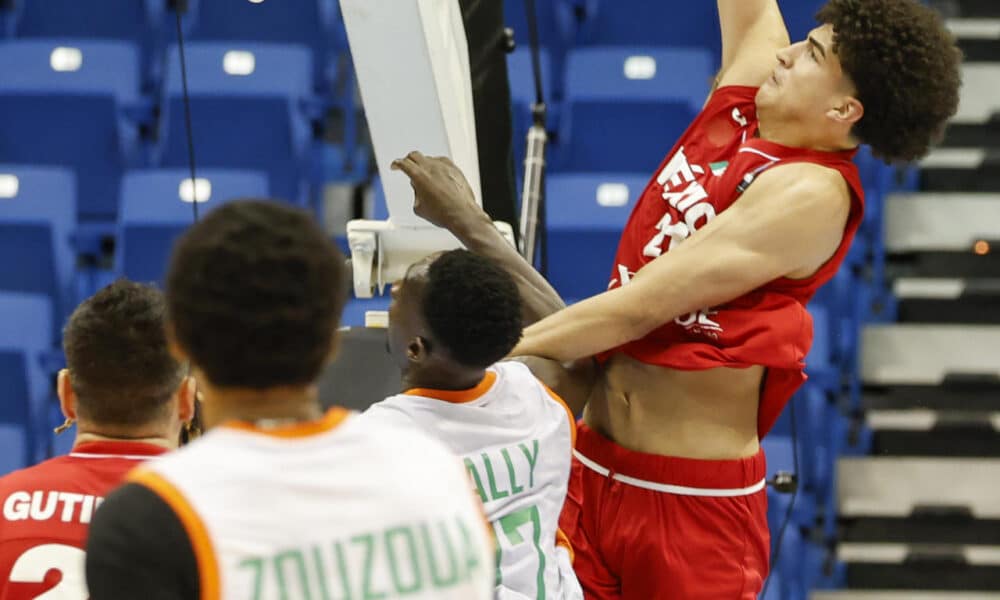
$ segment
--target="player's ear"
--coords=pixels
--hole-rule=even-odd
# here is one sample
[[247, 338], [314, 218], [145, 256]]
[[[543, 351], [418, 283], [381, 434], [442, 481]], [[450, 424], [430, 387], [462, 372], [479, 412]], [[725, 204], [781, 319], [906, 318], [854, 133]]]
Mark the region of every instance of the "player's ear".
[[189, 375], [184, 378], [179, 386], [177, 394], [178, 404], [178, 417], [181, 422], [187, 423], [194, 417], [195, 411], [195, 404], [197, 392], [197, 384], [195, 378]]
[[840, 99], [837, 105], [828, 112], [828, 116], [832, 119], [843, 124], [852, 125], [860, 121], [864, 114], [864, 107], [858, 99], [852, 96], [845, 96]]
[[68, 369], [61, 369], [58, 374], [57, 379], [57, 393], [59, 400], [62, 414], [69, 420], [74, 420], [78, 417], [76, 413], [77, 407], [77, 398], [74, 390], [72, 386], [71, 377]]
[[423, 336], [416, 336], [410, 340], [407, 346], [407, 359], [411, 362], [417, 363], [422, 362], [426, 359], [429, 352], [429, 343]]

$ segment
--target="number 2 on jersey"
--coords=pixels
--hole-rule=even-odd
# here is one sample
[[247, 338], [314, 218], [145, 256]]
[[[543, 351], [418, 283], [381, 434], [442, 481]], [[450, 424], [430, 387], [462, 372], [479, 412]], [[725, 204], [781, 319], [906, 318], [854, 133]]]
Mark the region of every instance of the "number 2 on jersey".
[[61, 544], [47, 544], [34, 547], [26, 551], [15, 561], [9, 576], [9, 581], [13, 583], [44, 583], [47, 573], [54, 569], [61, 572], [62, 578], [55, 587], [35, 597], [34, 600], [87, 600], [89, 595], [85, 582], [85, 553], [83, 549]]
[[[541, 521], [538, 507], [533, 505], [518, 510], [502, 517], [496, 521], [495, 527], [498, 536], [502, 533], [511, 545], [517, 545], [527, 542], [520, 531], [521, 527], [530, 523], [531, 527], [531, 540], [538, 557], [537, 586], [537, 600], [546, 600], [544, 575], [546, 560], [540, 545], [541, 531]], [[498, 543], [498, 554], [497, 581], [499, 585], [501, 578], [500, 564], [501, 560], [501, 551]]]

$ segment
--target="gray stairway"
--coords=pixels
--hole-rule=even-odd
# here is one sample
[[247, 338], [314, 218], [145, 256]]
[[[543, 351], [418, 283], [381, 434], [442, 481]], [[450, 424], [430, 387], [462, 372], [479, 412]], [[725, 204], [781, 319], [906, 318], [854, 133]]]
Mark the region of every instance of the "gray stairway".
[[921, 163], [921, 192], [890, 197], [885, 205], [887, 270], [896, 300], [896, 323], [867, 326], [862, 339], [863, 421], [870, 432], [871, 456], [839, 459], [838, 472], [839, 560], [846, 564], [847, 590], [814, 592], [810, 600], [1000, 600], [1000, 0], [951, 0], [934, 3], [945, 12], [966, 56], [961, 108], [941, 145]]

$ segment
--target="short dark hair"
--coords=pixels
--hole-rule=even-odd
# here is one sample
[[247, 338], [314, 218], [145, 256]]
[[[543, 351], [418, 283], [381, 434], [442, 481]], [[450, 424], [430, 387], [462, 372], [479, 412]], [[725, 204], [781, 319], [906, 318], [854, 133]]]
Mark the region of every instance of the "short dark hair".
[[78, 398], [77, 409], [81, 417], [102, 425], [130, 427], [152, 423], [163, 415], [169, 400], [176, 392], [185, 374], [184, 366], [169, 354], [165, 333], [166, 309], [163, 294], [154, 287], [120, 279], [101, 290], [78, 306], [69, 318], [63, 334], [63, 345], [72, 387]]
[[260, 389], [311, 384], [317, 379], [333, 349], [334, 339], [347, 294], [348, 282], [344, 257], [307, 211], [270, 201], [241, 199], [217, 208], [190, 229], [176, 242], [166, 280], [168, 318], [177, 341], [213, 385]]
[[834, 27], [833, 50], [837, 53], [843, 69], [856, 87], [858, 98], [864, 107], [864, 115], [854, 128], [854, 136], [872, 147], [874, 155], [889, 161], [911, 161], [926, 155], [931, 144], [941, 140], [947, 120], [957, 111], [959, 100], [961, 53], [938, 13], [914, 0], [830, 0], [817, 14], [817, 21]]
[[491, 260], [466, 250], [459, 249], [444, 253], [429, 266], [421, 311], [435, 339], [445, 346], [455, 361], [468, 367], [485, 368], [506, 356], [516, 345], [522, 336], [521, 301], [518, 290], [511, 276]]

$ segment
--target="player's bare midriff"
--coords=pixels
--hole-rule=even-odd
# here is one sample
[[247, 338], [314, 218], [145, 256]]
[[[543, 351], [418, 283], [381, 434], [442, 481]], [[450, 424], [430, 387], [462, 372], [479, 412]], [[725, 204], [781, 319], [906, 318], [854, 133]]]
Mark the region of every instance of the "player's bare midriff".
[[626, 448], [636, 451], [669, 456], [713, 460], [735, 459], [754, 455], [758, 452], [757, 423], [759, 395], [764, 369], [759, 366], [744, 369], [722, 368], [698, 371], [683, 371], [642, 363], [620, 352], [612, 356], [603, 366], [602, 376], [597, 378], [584, 413], [584, 420], [588, 426]]

